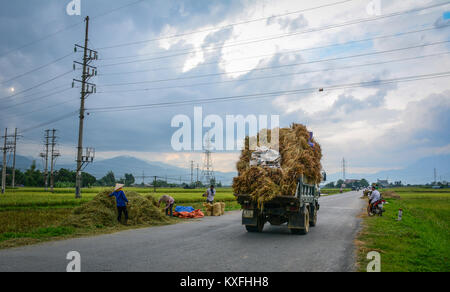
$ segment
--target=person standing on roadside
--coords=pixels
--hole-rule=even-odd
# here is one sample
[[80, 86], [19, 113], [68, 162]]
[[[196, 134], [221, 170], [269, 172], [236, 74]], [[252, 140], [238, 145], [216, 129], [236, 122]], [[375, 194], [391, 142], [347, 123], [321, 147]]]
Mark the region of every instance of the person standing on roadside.
[[125, 215], [125, 224], [127, 223], [128, 219], [128, 213], [127, 206], [129, 202], [123, 190], [124, 185], [122, 184], [116, 184], [113, 193], [109, 194], [109, 198], [110, 197], [114, 196], [116, 199], [116, 203], [118, 212], [118, 216], [117, 219], [119, 223], [121, 223], [122, 213]]

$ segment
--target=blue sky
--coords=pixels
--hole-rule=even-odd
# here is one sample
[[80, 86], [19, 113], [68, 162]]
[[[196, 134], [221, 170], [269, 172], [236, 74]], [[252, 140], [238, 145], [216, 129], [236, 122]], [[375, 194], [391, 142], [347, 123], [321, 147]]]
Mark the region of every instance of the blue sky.
[[[449, 126], [450, 90], [448, 77], [408, 82], [394, 82], [388, 85], [326, 90], [330, 86], [446, 72], [450, 64], [448, 43], [420, 46], [449, 40], [449, 5], [398, 16], [322, 30], [315, 29], [371, 17], [366, 10], [369, 1], [359, 0], [303, 12], [298, 11], [339, 1], [250, 0], [218, 1], [179, 1], [145, 0], [100, 17], [94, 17], [136, 1], [81, 0], [82, 16], [68, 16], [65, 11], [69, 1], [50, 0], [38, 1], [1, 1], [0, 18], [0, 106], [0, 127], [26, 129], [76, 111], [79, 106], [79, 88], [71, 89], [72, 78], [79, 78], [80, 71], [75, 71], [37, 88], [12, 97], [8, 97], [71, 70], [73, 60], [80, 60], [81, 54], [74, 54], [40, 70], [13, 80], [7, 80], [71, 53], [75, 43], [81, 44], [84, 36], [83, 17], [91, 15], [89, 46], [99, 50], [98, 76], [92, 80], [98, 85], [98, 93], [87, 98], [87, 108], [91, 108], [179, 101], [310, 88], [325, 88], [324, 93], [310, 92], [287, 95], [280, 94], [269, 98], [202, 104], [204, 113], [219, 115], [280, 115], [281, 127], [294, 122], [306, 124], [321, 144], [324, 152], [323, 167], [331, 173], [339, 171], [342, 156], [349, 162], [350, 173], [362, 173], [401, 168], [423, 157], [450, 154]], [[193, 117], [193, 104], [174, 107], [117, 112], [92, 112], [86, 119], [85, 146], [95, 146], [98, 159], [124, 155], [186, 167], [192, 159], [201, 163], [201, 153], [176, 153], [171, 149], [170, 140], [176, 129], [170, 127], [172, 117], [181, 114]], [[19, 154], [36, 157], [41, 149], [43, 133], [46, 128], [58, 128], [63, 162], [74, 162], [77, 137], [77, 118], [73, 116], [53, 124], [27, 131], [19, 148]], [[381, 1], [381, 15], [437, 4], [443, 1]], [[232, 172], [238, 152], [214, 154], [215, 169]], [[396, 34], [400, 35], [364, 42], [350, 43], [357, 40]], [[48, 38], [17, 50], [22, 46], [50, 34]], [[379, 54], [377, 52], [394, 50], [411, 46], [415, 48]], [[340, 57], [344, 59], [331, 61], [311, 62]], [[353, 58], [347, 57], [367, 53], [377, 53]], [[107, 48], [133, 42], [138, 44]], [[269, 70], [257, 70], [263, 67], [274, 67]], [[170, 55], [179, 56], [147, 60]], [[289, 14], [281, 17], [267, 18], [281, 14]], [[408, 31], [424, 31], [402, 35]], [[180, 80], [156, 81], [176, 78]]]

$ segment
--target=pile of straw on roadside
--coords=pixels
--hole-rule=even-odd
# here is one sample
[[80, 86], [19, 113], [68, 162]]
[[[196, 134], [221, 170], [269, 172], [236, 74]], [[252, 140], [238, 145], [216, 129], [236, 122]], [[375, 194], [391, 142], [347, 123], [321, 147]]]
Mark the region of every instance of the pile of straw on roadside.
[[[82, 205], [74, 209], [72, 215], [65, 220], [64, 225], [76, 227], [110, 227], [118, 225], [117, 216], [117, 210], [115, 198], [107, 196], [112, 192], [110, 191], [103, 191], [93, 198], [93, 200]], [[156, 200], [151, 196], [142, 196], [136, 192], [126, 191], [125, 193], [129, 203], [128, 207], [129, 219], [127, 223], [130, 225], [156, 225], [166, 223], [170, 220], [157, 206]], [[124, 220], [124, 215], [122, 215], [122, 220]]]
[[[298, 180], [302, 176], [306, 183], [312, 184], [316, 184], [320, 183], [322, 178], [321, 171], [322, 168], [321, 163], [322, 154], [320, 145], [313, 139], [310, 142], [310, 133], [304, 125], [298, 124], [294, 124], [288, 128], [281, 128], [279, 132], [279, 150], [281, 157], [281, 168], [273, 168], [257, 166], [250, 166], [250, 162], [253, 150], [249, 150], [249, 144], [250, 138], [247, 137], [245, 147], [241, 153], [240, 159], [237, 164], [238, 176], [233, 179], [233, 189], [236, 194], [246, 194], [250, 195], [260, 203], [269, 201], [277, 196], [294, 196]], [[269, 139], [272, 133], [269, 129], [268, 133]], [[313, 147], [308, 144], [313, 143]]]

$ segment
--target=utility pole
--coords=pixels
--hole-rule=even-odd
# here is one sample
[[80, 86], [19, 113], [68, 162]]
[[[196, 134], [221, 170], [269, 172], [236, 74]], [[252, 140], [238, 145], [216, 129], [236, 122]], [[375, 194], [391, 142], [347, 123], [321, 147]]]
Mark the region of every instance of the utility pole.
[[45, 138], [44, 150], [45, 148], [44, 152], [41, 152], [40, 155], [44, 160], [44, 179], [45, 191], [48, 191], [48, 165], [49, 149], [49, 145], [50, 133], [49, 135], [50, 130], [46, 130], [45, 133], [44, 140]]
[[17, 140], [17, 128], [15, 128], [14, 138], [13, 147], [13, 158], [12, 175], [12, 188], [16, 187], [15, 186], [15, 170], [16, 158]]
[[346, 178], [346, 163], [345, 158], [343, 158], [342, 162], [343, 178], [345, 184]]
[[196, 187], [198, 187], [199, 179], [199, 165], [197, 162], [196, 173]]
[[136, 176], [137, 179], [142, 178], [142, 185], [145, 186], [145, 179], [147, 178], [151, 178], [151, 176], [147, 176], [145, 175], [145, 171], [143, 171], [142, 174], [142, 176]]
[[60, 155], [59, 151], [55, 149], [56, 143], [56, 138], [55, 134], [57, 130], [55, 129], [52, 130], [51, 145], [51, 162], [50, 181], [50, 185], [51, 191], [53, 194], [54, 188], [54, 168], [57, 157], [61, 156]]
[[191, 170], [191, 186], [193, 183], [193, 175], [194, 165], [194, 161], [191, 161], [191, 166], [190, 164]]
[[434, 183], [436, 186], [437, 182], [437, 171], [435, 167], [434, 169]]
[[72, 85], [74, 87], [75, 82], [81, 83], [81, 96], [79, 120], [79, 126], [78, 141], [77, 154], [76, 185], [76, 198], [81, 198], [82, 178], [82, 170], [84, 163], [93, 163], [93, 158], [89, 154], [92, 149], [87, 149], [87, 155], [83, 157], [83, 130], [85, 114], [85, 101], [88, 95], [96, 92], [96, 85], [88, 82], [90, 78], [97, 75], [97, 68], [93, 66], [89, 65], [91, 61], [98, 60], [98, 52], [90, 49], [88, 49], [89, 21], [89, 16], [85, 18], [86, 25], [84, 46], [75, 45], [75, 53], [78, 48], [83, 49], [83, 63], [74, 62], [74, 70], [76, 69], [76, 65], [82, 65], [83, 71], [81, 80], [74, 79]]
[[209, 133], [209, 131], [204, 142], [206, 143], [204, 153], [203, 169], [202, 174], [206, 185], [210, 185], [212, 180], [216, 179], [215, 178], [213, 167], [212, 156], [211, 145], [211, 141]]
[[5, 129], [4, 142], [4, 147], [2, 148], [3, 154], [2, 174], [2, 183], [1, 194], [3, 194], [5, 193], [6, 181], [6, 171], [7, 165], [6, 161], [7, 145], [7, 128]]

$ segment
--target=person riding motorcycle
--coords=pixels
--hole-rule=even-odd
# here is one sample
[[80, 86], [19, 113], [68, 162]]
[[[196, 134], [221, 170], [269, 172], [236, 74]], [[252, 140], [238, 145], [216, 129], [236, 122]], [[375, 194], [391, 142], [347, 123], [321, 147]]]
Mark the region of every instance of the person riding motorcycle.
[[368, 207], [369, 213], [372, 213], [372, 209], [374, 204], [378, 201], [381, 200], [381, 195], [379, 191], [377, 186], [372, 186], [372, 191], [369, 197], [369, 205]]

